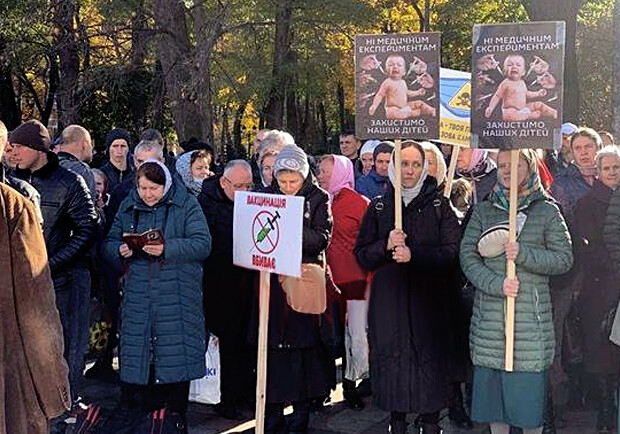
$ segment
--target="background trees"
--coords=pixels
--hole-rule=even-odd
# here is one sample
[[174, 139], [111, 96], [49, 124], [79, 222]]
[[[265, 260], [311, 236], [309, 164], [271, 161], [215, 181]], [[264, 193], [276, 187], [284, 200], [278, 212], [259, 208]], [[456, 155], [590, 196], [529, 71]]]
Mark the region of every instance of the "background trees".
[[301, 144], [317, 151], [335, 148], [333, 138], [341, 128], [352, 125], [354, 113], [352, 43], [355, 33], [413, 32], [425, 29], [443, 32], [443, 65], [468, 71], [471, 45], [471, 29], [474, 23], [559, 19], [567, 21], [566, 117], [573, 121], [620, 132], [620, 70], [618, 0], [165, 0], [0, 0], [0, 118], [12, 129], [27, 117], [38, 117], [56, 130], [76, 121], [88, 125], [99, 144], [108, 130], [119, 125], [130, 130], [135, 137], [146, 126], [161, 129], [171, 140], [181, 142], [193, 137], [229, 148], [229, 153], [243, 152], [260, 127], [275, 127], [289, 129]]

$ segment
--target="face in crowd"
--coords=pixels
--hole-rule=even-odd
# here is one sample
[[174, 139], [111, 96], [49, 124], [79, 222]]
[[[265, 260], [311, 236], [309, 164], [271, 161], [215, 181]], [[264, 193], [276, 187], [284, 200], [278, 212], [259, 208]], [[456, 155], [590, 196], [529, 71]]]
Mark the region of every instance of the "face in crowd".
[[361, 155], [360, 158], [362, 162], [362, 171], [365, 176], [369, 173], [373, 166], [373, 154], [372, 152], [368, 152]]
[[127, 155], [129, 151], [129, 147], [125, 139], [115, 139], [110, 145], [108, 150], [109, 154], [110, 161], [114, 164], [118, 165], [122, 165], [126, 161]]
[[[511, 167], [511, 151], [500, 151], [498, 155], [497, 165], [498, 173], [498, 182], [505, 188], [509, 190], [510, 189]], [[526, 183], [529, 176], [529, 170], [527, 161], [523, 157], [519, 157], [517, 180], [518, 185], [520, 190]]]
[[341, 154], [346, 157], [352, 159], [356, 158], [359, 150], [361, 146], [361, 142], [354, 137], [356, 136], [352, 135], [341, 135], [339, 139], [339, 143]]
[[229, 169], [220, 179], [220, 185], [228, 198], [232, 201], [234, 201], [235, 191], [250, 191], [253, 187], [252, 174], [250, 170], [243, 166], [237, 166]]
[[416, 186], [422, 174], [424, 166], [424, 156], [415, 146], [411, 146], [401, 150], [401, 183], [404, 188], [412, 188]]
[[329, 190], [329, 185], [331, 180], [333, 169], [334, 164], [332, 158], [323, 158], [319, 164], [319, 170], [317, 176], [319, 183], [320, 187], [327, 191]]
[[609, 156], [604, 156], [600, 159], [598, 167], [599, 171], [599, 180], [605, 185], [612, 190], [616, 190], [620, 182], [620, 157], [611, 155]]
[[263, 157], [261, 167], [261, 172], [265, 181], [267, 185], [271, 185], [273, 178], [273, 171], [277, 155], [268, 155]]
[[384, 177], [388, 175], [389, 161], [390, 163], [391, 153], [378, 153], [376, 158], [374, 162], [375, 166], [375, 170], [379, 175]]
[[300, 191], [304, 181], [304, 179], [299, 172], [285, 170], [281, 170], [277, 173], [276, 178], [280, 189], [285, 195], [292, 196], [296, 195]]
[[598, 150], [598, 146], [593, 138], [585, 136], [574, 136], [572, 140], [571, 148], [574, 162], [578, 167], [593, 167], [595, 164], [595, 157]]
[[436, 154], [432, 151], [425, 151], [425, 157], [428, 162], [428, 174], [433, 177], [436, 177], [437, 173], [437, 161]]

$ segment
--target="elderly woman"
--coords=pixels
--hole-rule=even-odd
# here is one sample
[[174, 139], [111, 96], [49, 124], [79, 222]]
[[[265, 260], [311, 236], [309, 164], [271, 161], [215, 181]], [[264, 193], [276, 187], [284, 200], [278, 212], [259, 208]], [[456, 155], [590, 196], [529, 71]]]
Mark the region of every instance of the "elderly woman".
[[[271, 282], [270, 311], [268, 345], [267, 400], [265, 433], [278, 433], [284, 426], [284, 407], [292, 402], [294, 412], [288, 420], [287, 433], [306, 433], [308, 428], [311, 401], [316, 398], [327, 396], [335, 383], [335, 369], [331, 353], [321, 340], [321, 326], [326, 319], [318, 314], [300, 313], [289, 306], [282, 284], [283, 276], [272, 275]], [[319, 188], [310, 172], [307, 157], [303, 150], [295, 145], [286, 145], [278, 155], [274, 167], [275, 182], [268, 193], [303, 197], [305, 210], [303, 220], [302, 264], [324, 265], [325, 253], [331, 237], [332, 225], [328, 194]], [[256, 340], [256, 330], [252, 330], [252, 340]]]
[[[122, 203], [102, 249], [108, 261], [126, 270], [120, 314], [120, 373], [122, 394], [121, 405], [130, 408], [140, 407], [144, 410], [153, 410], [165, 407], [178, 414], [183, 422], [186, 415], [190, 380], [203, 377], [205, 369], [205, 331], [202, 304], [202, 262], [210, 253], [211, 239], [205, 218], [197, 201], [182, 184], [173, 180], [167, 167], [159, 161], [148, 160], [136, 171], [136, 187]], [[161, 235], [159, 240], [151, 238], [140, 248], [137, 243], [130, 246], [125, 234], [140, 234], [157, 228]]]
[[[504, 225], [508, 219], [511, 151], [500, 151], [498, 158], [498, 172], [497, 183], [487, 200], [475, 205], [461, 244], [460, 258], [463, 271], [476, 289], [473, 316], [471, 320], [470, 339], [471, 356], [474, 367], [472, 419], [491, 424], [492, 434], [509, 433], [510, 425], [522, 428], [525, 434], [542, 432], [548, 372], [554, 356], [555, 345], [549, 284], [549, 276], [564, 273], [572, 267], [572, 251], [570, 237], [560, 210], [546, 195], [539, 179], [536, 157], [533, 150], [520, 150], [519, 154], [518, 179], [518, 191], [519, 229], [518, 242], [507, 244], [507, 231]], [[505, 301], [508, 296], [516, 299], [514, 358], [514, 372], [504, 372], [505, 352]], [[506, 259], [515, 260], [517, 273], [513, 280], [506, 277]]]
[[[446, 405], [447, 382], [445, 369], [446, 349], [444, 296], [450, 289], [451, 273], [457, 270], [458, 249], [461, 233], [458, 221], [447, 199], [438, 192], [435, 178], [428, 176], [428, 165], [423, 147], [414, 141], [404, 141], [402, 147], [401, 168], [395, 168], [393, 157], [389, 164], [390, 188], [386, 194], [372, 200], [364, 217], [357, 241], [355, 252], [361, 265], [373, 273], [368, 319], [369, 330], [371, 383], [374, 398], [379, 408], [390, 411], [390, 428], [392, 433], [405, 434], [407, 427], [406, 413], [419, 413], [421, 433], [439, 433], [439, 413]], [[401, 170], [402, 196], [402, 230], [395, 228], [394, 185], [396, 181], [396, 170]]]
[[368, 345], [366, 333], [367, 306], [366, 293], [368, 272], [360, 266], [353, 252], [363, 217], [368, 206], [369, 200], [354, 190], [354, 169], [350, 159], [340, 155], [327, 155], [320, 161], [318, 179], [321, 187], [329, 192], [332, 202], [332, 210], [334, 223], [333, 236], [327, 252], [327, 260], [333, 279], [347, 302], [347, 323], [345, 333], [346, 349], [343, 382], [343, 394], [348, 406], [354, 409], [362, 409], [364, 405], [356, 389], [356, 381], [368, 379]]
[[361, 169], [361, 175], [365, 176], [369, 174], [374, 165], [374, 150], [380, 142], [377, 140], [367, 140], [361, 148], [360, 151], [360, 161], [362, 166]]
[[209, 151], [202, 149], [184, 153], [176, 160], [176, 169], [188, 189], [194, 196], [198, 196], [202, 190], [202, 185], [204, 180], [215, 175], [210, 170], [212, 155]]
[[597, 423], [599, 431], [611, 431], [615, 421], [615, 398], [620, 360], [620, 350], [609, 341], [609, 334], [620, 295], [619, 277], [615, 270], [613, 261], [603, 239], [603, 233], [605, 221], [612, 196], [620, 183], [620, 152], [617, 147], [611, 146], [603, 149], [596, 154], [595, 160], [598, 171], [598, 179], [594, 181], [591, 191], [577, 202], [573, 216], [572, 232], [575, 255], [575, 267], [579, 299], [576, 305], [581, 313], [584, 334], [587, 338], [584, 343], [584, 366], [587, 372], [595, 377], [598, 390], [599, 406]]

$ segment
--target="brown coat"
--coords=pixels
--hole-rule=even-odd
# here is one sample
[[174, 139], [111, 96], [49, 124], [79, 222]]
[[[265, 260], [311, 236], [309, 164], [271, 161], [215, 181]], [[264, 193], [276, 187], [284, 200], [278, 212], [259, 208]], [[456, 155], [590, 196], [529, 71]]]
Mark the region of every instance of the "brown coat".
[[46, 250], [42, 232], [33, 204], [11, 188], [0, 183], [0, 434], [35, 434], [48, 432], [48, 419], [58, 416], [69, 408], [70, 402], [67, 366], [63, 358], [63, 341], [61, 324], [55, 302], [55, 295], [48, 265]]

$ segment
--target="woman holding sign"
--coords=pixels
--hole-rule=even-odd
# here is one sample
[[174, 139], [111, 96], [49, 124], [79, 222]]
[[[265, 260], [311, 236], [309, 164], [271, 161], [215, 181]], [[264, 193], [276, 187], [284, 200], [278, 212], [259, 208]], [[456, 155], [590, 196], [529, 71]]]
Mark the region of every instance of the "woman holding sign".
[[[464, 233], [460, 255], [463, 272], [476, 288], [475, 300], [470, 332], [471, 355], [474, 368], [472, 418], [477, 421], [490, 423], [492, 434], [508, 434], [511, 426], [523, 428], [524, 433], [541, 433], [543, 424], [543, 411], [545, 404], [548, 370], [553, 360], [555, 344], [549, 288], [549, 276], [565, 273], [571, 268], [573, 259], [570, 236], [563, 218], [558, 208], [546, 194], [540, 181], [535, 150], [524, 149], [519, 151], [518, 182], [518, 211], [517, 222], [518, 242], [508, 243], [508, 224], [511, 151], [499, 152], [497, 183], [487, 200], [476, 204]], [[514, 357], [514, 372], [504, 372], [505, 354], [504, 310], [506, 297], [516, 298]], [[517, 273], [515, 279], [507, 279], [506, 274], [506, 259], [515, 260]]]
[[[267, 193], [304, 197], [302, 260], [302, 279], [275, 275], [271, 277], [270, 305], [268, 339], [266, 411], [265, 418], [265, 433], [277, 433], [285, 426], [284, 411], [285, 406], [292, 403], [294, 410], [288, 421], [287, 433], [306, 433], [308, 428], [311, 400], [329, 395], [331, 389], [335, 384], [335, 368], [332, 356], [323, 338], [327, 320], [322, 315], [302, 312], [315, 310], [317, 300], [323, 299], [322, 313], [325, 309], [325, 253], [331, 237], [332, 225], [328, 193], [319, 188], [310, 170], [306, 154], [302, 149], [294, 145], [286, 145], [279, 154], [274, 165], [275, 182]], [[298, 291], [316, 294], [298, 305], [293, 293]]]
[[[459, 223], [448, 201], [438, 190], [435, 178], [428, 176], [428, 165], [423, 147], [414, 141], [403, 141], [402, 146], [401, 168], [396, 168], [392, 157], [389, 168], [389, 178], [392, 186], [385, 195], [372, 200], [364, 217], [355, 250], [359, 262], [366, 269], [375, 272], [372, 281], [369, 308], [370, 375], [374, 397], [379, 408], [390, 411], [390, 428], [392, 433], [406, 433], [406, 419], [406, 413], [419, 413], [422, 433], [439, 433], [439, 412], [446, 407], [447, 384], [445, 366], [447, 361], [445, 297], [452, 287], [452, 274], [458, 271], [458, 249], [461, 233]], [[393, 187], [396, 181], [396, 170], [401, 170], [402, 200], [402, 229], [395, 229], [395, 193]]]
[[[197, 201], [181, 182], [174, 181], [167, 167], [159, 161], [148, 160], [136, 172], [136, 187], [122, 203], [103, 247], [103, 253], [109, 262], [126, 271], [121, 308], [120, 345], [121, 406], [125, 409], [157, 410], [164, 407], [178, 414], [183, 424], [187, 408], [190, 381], [204, 376], [206, 343], [202, 301], [202, 262], [211, 252], [211, 239], [205, 218]], [[148, 239], [145, 244], [137, 241], [139, 234], [159, 232], [159, 240]], [[131, 239], [126, 234], [135, 234]]]

